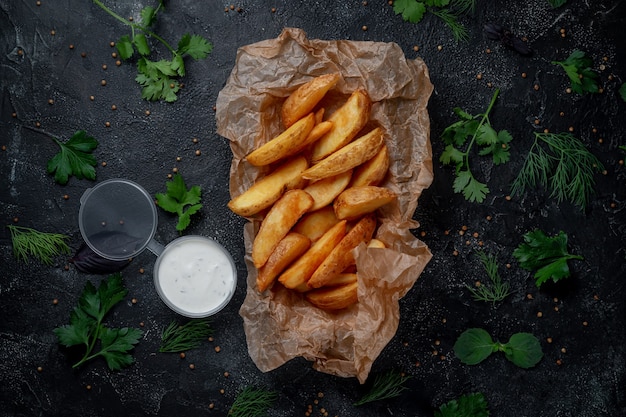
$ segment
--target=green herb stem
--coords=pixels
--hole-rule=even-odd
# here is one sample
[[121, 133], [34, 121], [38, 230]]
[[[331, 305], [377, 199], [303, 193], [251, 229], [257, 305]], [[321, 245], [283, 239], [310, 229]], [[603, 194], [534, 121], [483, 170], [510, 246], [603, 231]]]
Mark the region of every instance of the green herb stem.
[[[489, 122], [489, 115], [494, 105], [499, 94], [500, 89], [499, 91], [498, 87], [495, 91], [493, 96], [487, 109], [484, 114], [483, 114], [478, 126], [473, 134], [471, 139], [464, 153], [463, 160], [463, 165], [469, 167], [469, 157], [471, 149], [475, 142], [481, 127], [486, 123], [484, 122]], [[471, 177], [474, 178], [473, 175], [470, 170]]]

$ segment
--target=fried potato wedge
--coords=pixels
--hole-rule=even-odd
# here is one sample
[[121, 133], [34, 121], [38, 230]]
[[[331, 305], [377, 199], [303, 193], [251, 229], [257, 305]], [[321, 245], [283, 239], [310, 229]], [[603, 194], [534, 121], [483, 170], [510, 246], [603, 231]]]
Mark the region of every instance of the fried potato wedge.
[[315, 125], [309, 134], [309, 136], [305, 141], [310, 144], [315, 142], [327, 133], [332, 129], [333, 123], [329, 121], [321, 121]]
[[308, 288], [319, 288], [325, 285], [332, 280], [334, 276], [342, 272], [348, 267], [356, 263], [352, 250], [362, 243], [368, 244], [372, 237], [376, 227], [377, 223], [375, 216], [372, 214], [362, 217], [356, 224], [333, 249], [311, 276], [307, 283]]
[[338, 243], [342, 240], [346, 233], [346, 221], [341, 221], [328, 230], [324, 235], [311, 245], [311, 246], [301, 257], [296, 260], [278, 277], [278, 281], [286, 287], [297, 291], [304, 292], [309, 290], [307, 282], [313, 273], [329, 254]]
[[354, 282], [348, 284], [314, 290], [306, 293], [305, 298], [313, 305], [323, 310], [332, 311], [340, 310], [348, 307], [358, 301], [358, 282]]
[[355, 282], [358, 280], [356, 272], [344, 272], [333, 276], [334, 277], [327, 282], [325, 286], [334, 286], [343, 285]]
[[398, 196], [388, 188], [375, 186], [361, 186], [359, 187], [353, 187], [345, 189], [335, 200], [333, 204], [335, 213], [338, 219], [354, 220], [362, 216], [367, 213], [371, 213], [383, 206], [395, 200]]
[[373, 248], [386, 248], [386, 247], [385, 243], [378, 239], [374, 238], [372, 239], [371, 239], [368, 245], [368, 247]]
[[259, 268], [265, 264], [277, 245], [288, 233], [297, 222], [303, 214], [307, 212], [313, 204], [313, 198], [307, 193], [300, 189], [294, 189], [286, 192], [271, 208], [262, 222], [258, 232], [253, 242], [252, 253], [252, 259], [255, 267]]
[[339, 174], [355, 167], [374, 157], [380, 150], [384, 144], [383, 129], [377, 128], [362, 136], [333, 153], [323, 160], [307, 169], [302, 175], [305, 179], [318, 180]]
[[370, 97], [364, 89], [359, 89], [354, 91], [345, 103], [331, 114], [327, 120], [333, 123], [332, 129], [314, 144], [311, 154], [312, 163], [317, 163], [353, 140], [369, 120], [370, 116], [372, 103]]
[[296, 259], [308, 250], [311, 244], [311, 240], [307, 237], [298, 233], [290, 232], [279, 242], [265, 264], [258, 271], [256, 282], [258, 291], [263, 292], [272, 285], [279, 274]]
[[239, 215], [245, 217], [252, 216], [269, 207], [273, 204], [288, 190], [303, 187], [306, 181], [301, 176], [304, 171], [309, 165], [305, 157], [296, 157], [282, 164], [269, 174], [255, 183], [243, 193], [229, 201], [228, 206], [230, 210]]
[[281, 114], [283, 125], [287, 128], [312, 111], [330, 89], [334, 88], [341, 78], [339, 73], [332, 73], [316, 77], [300, 86], [293, 92], [289, 95], [283, 104], [281, 110]]
[[315, 115], [310, 113], [298, 121], [280, 134], [247, 155], [246, 160], [251, 164], [255, 166], [262, 166], [267, 165], [296, 154], [311, 144], [307, 140], [315, 124]]
[[312, 241], [316, 241], [328, 230], [339, 222], [334, 212], [332, 205], [329, 205], [315, 211], [311, 211], [303, 216], [293, 228], [292, 231], [307, 236]]
[[314, 200], [314, 204], [310, 211], [315, 211], [331, 204], [335, 198], [346, 188], [350, 181], [352, 173], [352, 170], [348, 170], [335, 176], [326, 178], [309, 184], [303, 189], [312, 196]]
[[352, 187], [360, 186], [377, 185], [385, 178], [389, 168], [389, 152], [387, 147], [384, 143], [379, 151], [375, 156], [356, 168], [355, 169], [349, 186]]

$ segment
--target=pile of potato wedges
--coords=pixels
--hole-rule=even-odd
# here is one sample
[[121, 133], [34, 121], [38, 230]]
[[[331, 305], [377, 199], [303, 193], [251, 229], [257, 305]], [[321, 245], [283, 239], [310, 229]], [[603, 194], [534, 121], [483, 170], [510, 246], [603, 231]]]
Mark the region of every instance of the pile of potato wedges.
[[231, 199], [227, 206], [235, 213], [244, 217], [263, 217], [252, 246], [252, 260], [258, 271], [256, 283], [258, 291], [264, 292], [277, 282], [285, 287], [302, 293], [311, 304], [328, 311], [340, 310], [357, 302], [358, 273], [352, 249], [362, 244], [378, 247], [385, 247], [384, 243], [373, 238], [378, 224], [376, 212], [379, 208], [394, 201], [397, 197], [390, 189], [380, 186], [387, 174], [389, 166], [389, 154], [385, 140], [386, 132], [380, 127], [369, 126], [372, 101], [365, 90], [357, 89], [326, 118], [326, 109], [320, 104], [327, 93], [335, 87], [341, 78], [340, 74], [332, 73], [316, 77], [298, 87], [285, 99], [281, 109], [282, 132], [247, 155], [246, 162], [258, 167], [269, 167], [269, 173], [256, 182], [243, 193]]

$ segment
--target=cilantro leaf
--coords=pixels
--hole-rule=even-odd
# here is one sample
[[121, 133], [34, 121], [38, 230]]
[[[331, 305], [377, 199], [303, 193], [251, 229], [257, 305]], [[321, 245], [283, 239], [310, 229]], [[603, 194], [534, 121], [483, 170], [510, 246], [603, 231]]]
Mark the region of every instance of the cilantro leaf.
[[133, 39], [133, 44], [137, 50], [137, 51], [140, 55], [145, 56], [149, 55], [151, 52], [151, 50], [146, 37], [144, 34], [140, 33], [140, 34], [135, 35]]
[[482, 393], [472, 393], [461, 396], [457, 399], [453, 399], [439, 407], [439, 410], [435, 411], [435, 417], [488, 417], [490, 413], [487, 407], [487, 403]]
[[522, 268], [531, 271], [535, 271], [534, 277], [538, 288], [551, 278], [555, 283], [561, 279], [571, 276], [567, 262], [571, 259], [583, 260], [583, 256], [568, 254], [567, 243], [568, 237], [562, 230], [554, 237], [547, 236], [542, 230], [537, 229], [526, 233], [523, 237], [524, 241], [513, 251], [513, 255], [517, 260]]
[[209, 53], [212, 53], [213, 45], [200, 35], [194, 35], [186, 34], [179, 40], [177, 51], [180, 56], [188, 55], [195, 60], [203, 59], [207, 57]]
[[543, 355], [540, 343], [536, 337], [529, 333], [515, 333], [511, 337], [504, 348], [505, 357], [519, 367], [527, 369], [534, 366], [542, 359]]
[[79, 179], [87, 178], [85, 179], [95, 180], [96, 176], [95, 169], [97, 162], [95, 158], [91, 153], [98, 145], [97, 140], [92, 137], [87, 135], [85, 131], [81, 130], [76, 132], [67, 142], [62, 142], [54, 138], [53, 139], [61, 149], [47, 164], [47, 172], [55, 175], [55, 181], [62, 185], [67, 184], [70, 176], [73, 175]]
[[395, 14], [402, 14], [403, 19], [412, 23], [419, 23], [423, 18], [426, 11], [426, 7], [424, 3], [420, 1], [414, 0], [397, 0], [393, 2], [393, 7]]
[[134, 55], [134, 50], [133, 43], [128, 35], [123, 35], [125, 36], [120, 37], [116, 43], [116, 47], [121, 59], [126, 60], [130, 59]]
[[152, 26], [156, 18], [157, 11], [154, 7], [150, 6], [147, 6], [142, 9], [140, 14], [141, 16], [141, 23], [146, 27]]
[[186, 185], [181, 175], [177, 173], [171, 181], [166, 184], [167, 189], [167, 193], [157, 193], [156, 197], [158, 205], [167, 212], [178, 214], [179, 220], [176, 229], [180, 232], [186, 229], [190, 223], [190, 216], [201, 210], [202, 204], [199, 204], [201, 197], [201, 188], [198, 186], [193, 186], [188, 190]]
[[487, 185], [476, 179], [471, 171], [469, 160], [472, 149], [475, 144], [480, 147], [478, 153], [481, 156], [491, 155], [495, 166], [509, 161], [509, 150], [508, 143], [513, 139], [507, 130], [496, 131], [491, 125], [488, 116], [500, 91], [496, 89], [486, 112], [473, 116], [459, 108], [454, 108], [454, 113], [461, 119], [445, 128], [441, 137], [446, 146], [440, 157], [440, 161], [445, 164], [454, 164], [456, 177], [453, 183], [453, 190], [457, 193], [462, 193], [467, 201], [482, 203], [489, 192]]
[[54, 332], [60, 344], [68, 347], [80, 345], [85, 345], [85, 352], [83, 357], [72, 366], [76, 368], [88, 361], [100, 356], [104, 357], [110, 370], [118, 370], [134, 362], [129, 352], [138, 343], [143, 331], [130, 328], [112, 329], [104, 326], [102, 322], [109, 311], [127, 295], [127, 291], [123, 285], [121, 275], [117, 273], [102, 281], [98, 289], [88, 280], [77, 304], [70, 316], [70, 324], [55, 328]]
[[599, 76], [593, 69], [592, 71], [593, 60], [582, 51], [578, 50], [574, 50], [564, 61], [552, 61], [552, 64], [559, 65], [564, 69], [571, 83], [571, 89], [578, 94], [592, 93], [596, 93], [599, 91], [598, 80]]

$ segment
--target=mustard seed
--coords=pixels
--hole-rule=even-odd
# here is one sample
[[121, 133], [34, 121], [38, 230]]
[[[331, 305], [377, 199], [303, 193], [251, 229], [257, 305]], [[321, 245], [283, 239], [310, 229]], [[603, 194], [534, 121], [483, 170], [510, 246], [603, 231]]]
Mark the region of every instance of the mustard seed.
[[132, 298], [131, 301], [132, 304], [136, 304], [137, 302], [137, 298]]
[[90, 98], [90, 101], [94, 101], [95, 99], [96, 98], [92, 95], [88, 98]]
[[55, 36], [56, 35], [56, 31], [55, 30], [51, 30], [50, 33], [51, 36]]
[[116, 60], [115, 63], [116, 66], [121, 66], [122, 62], [120, 60]]
[[52, 300], [52, 304], [54, 305], [58, 305], [58, 301], [59, 302], [57, 298], [55, 298]]
[[145, 271], [144, 268], [140, 268], [139, 271], [140, 274], [144, 274]]
[[112, 110], [117, 110], [117, 107], [114, 103], [111, 107]]
[[102, 64], [102, 68], [103, 70], [107, 70], [107, 68], [108, 68], [106, 64]]
[[536, 313], [538, 314], [536, 314], [538, 318], [540, 318], [544, 315], [543, 314], [540, 310], [539, 312]]
[[104, 80], [101, 80], [101, 84], [102, 86], [106, 86], [107, 83], [106, 80], [102, 79]]
[[196, 156], [200, 156], [201, 155], [201, 151], [200, 150], [196, 150], [195, 153]]
[[110, 47], [114, 47], [115, 46], [115, 42], [113, 41], [110, 42]]
[[81, 52], [81, 57], [84, 58], [86, 57], [86, 53], [85, 52]]
[[368, 29], [369, 28], [365, 25], [363, 25], [361, 29], [363, 30], [361, 31], [367, 31]]
[[481, 73], [479, 73], [476, 75], [476, 79], [481, 80], [482, 80], [483, 77]]
[[54, 104], [54, 100], [52, 99], [48, 99], [48, 103], [49, 105], [53, 105]]
[[192, 363], [190, 364], [189, 365], [189, 369], [193, 370], [195, 369], [195, 365]]
[[181, 352], [179, 355], [180, 359], [185, 359], [186, 355], [185, 352]]
[[537, 91], [540, 89], [540, 86], [537, 84], [534, 84], [533, 88], [536, 92]]
[[72, 44], [70, 44], [69, 47], [70, 50], [73, 50], [74, 49], [74, 45]]
[[108, 121], [106, 122], [105, 123], [105, 127], [109, 128], [111, 125], [112, 124]]
[[64, 200], [68, 200], [69, 199], [69, 195], [68, 194], [64, 194], [63, 197]]
[[37, 372], [41, 373], [43, 370], [44, 369], [40, 366], [37, 367]]
[[218, 346], [217, 345], [214, 349], [216, 353], [219, 353], [221, 350], [222, 349]]
[[111, 54], [112, 58], [115, 58], [113, 59], [117, 58], [117, 54], [118, 53], [114, 52]]
[[107, 163], [108, 162], [105, 161], [101, 162], [101, 166], [104, 167], [108, 166], [107, 165]]
[[550, 337], [547, 337], [546, 340], [547, 343], [551, 344], [553, 341], [554, 340]]

